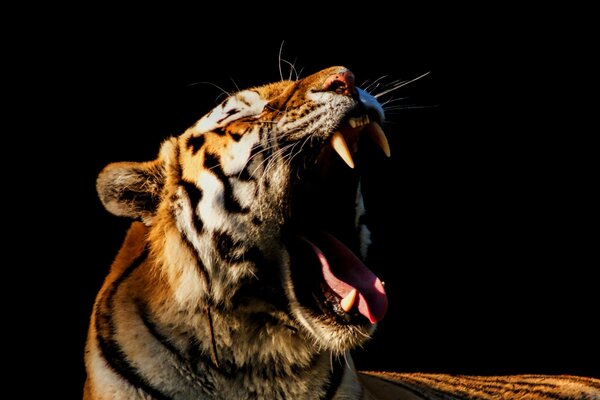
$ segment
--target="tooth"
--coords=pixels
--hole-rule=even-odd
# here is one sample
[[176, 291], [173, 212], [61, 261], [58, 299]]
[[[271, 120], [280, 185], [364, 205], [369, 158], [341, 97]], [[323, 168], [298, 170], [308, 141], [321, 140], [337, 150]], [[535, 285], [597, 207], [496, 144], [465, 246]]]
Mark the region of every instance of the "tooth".
[[371, 138], [383, 151], [388, 158], [391, 154], [389, 144], [385, 135], [380, 125], [376, 122], [372, 122], [369, 126], [369, 134]]
[[365, 124], [368, 124], [370, 121], [370, 119], [368, 115], [365, 115], [364, 120], [365, 120]]
[[354, 162], [351, 154], [348, 148], [348, 146], [343, 136], [340, 131], [336, 131], [333, 135], [331, 141], [334, 149], [346, 163], [350, 168], [354, 168]]
[[356, 120], [352, 118], [353, 119], [349, 119], [349, 123], [352, 128], [355, 128], [357, 124], [357, 121]]
[[357, 294], [357, 289], [353, 288], [341, 301], [340, 304], [342, 308], [345, 312], [349, 312], [351, 310], [355, 303]]
[[381, 284], [384, 288], [385, 286], [385, 282], [383, 281], [381, 281]]

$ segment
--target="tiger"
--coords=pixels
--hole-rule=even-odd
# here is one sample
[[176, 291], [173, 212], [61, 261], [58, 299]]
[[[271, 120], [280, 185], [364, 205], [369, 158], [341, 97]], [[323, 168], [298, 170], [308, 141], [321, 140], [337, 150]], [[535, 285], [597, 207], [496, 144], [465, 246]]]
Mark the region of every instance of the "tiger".
[[93, 305], [85, 347], [83, 400], [130, 399], [348, 399], [600, 399], [600, 380], [592, 377], [565, 375], [470, 376], [357, 370], [350, 352], [370, 339], [389, 308], [384, 282], [364, 264], [372, 238], [365, 219], [364, 179], [359, 172], [363, 154], [369, 150], [389, 158], [390, 146], [382, 126], [385, 120], [384, 108], [374, 95], [356, 85], [354, 74], [346, 67], [336, 65], [294, 80], [281, 80], [233, 93], [180, 134], [163, 140], [156, 160], [143, 162], [114, 162], [101, 169], [96, 182], [99, 199], [109, 213], [133, 220]]

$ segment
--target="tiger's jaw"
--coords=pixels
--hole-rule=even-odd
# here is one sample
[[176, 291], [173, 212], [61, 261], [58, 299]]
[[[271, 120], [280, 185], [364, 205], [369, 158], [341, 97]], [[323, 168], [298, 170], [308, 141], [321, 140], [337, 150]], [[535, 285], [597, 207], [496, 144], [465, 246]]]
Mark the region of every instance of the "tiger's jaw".
[[[336, 352], [343, 352], [364, 342], [374, 330], [375, 324], [383, 318], [387, 310], [388, 305], [383, 283], [364, 263], [369, 242], [369, 232], [361, 218], [364, 212], [359, 173], [364, 148], [368, 142], [376, 144], [389, 156], [387, 141], [378, 123], [381, 117], [378, 109], [368, 103], [371, 99], [360, 98], [361, 102], [346, 115], [341, 122], [328, 136], [313, 165], [302, 168], [298, 174], [296, 183], [291, 189], [290, 221], [286, 231], [286, 241], [291, 260], [290, 265], [288, 294], [292, 301], [292, 310], [295, 316], [317, 339], [320, 345]], [[368, 96], [360, 91], [358, 96]]]

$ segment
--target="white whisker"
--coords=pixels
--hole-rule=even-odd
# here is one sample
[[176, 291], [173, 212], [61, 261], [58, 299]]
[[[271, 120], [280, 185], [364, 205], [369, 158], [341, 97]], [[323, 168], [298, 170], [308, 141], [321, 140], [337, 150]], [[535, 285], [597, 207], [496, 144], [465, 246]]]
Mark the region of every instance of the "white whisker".
[[387, 78], [388, 75], [384, 75], [377, 79], [367, 86], [362, 89], [365, 90], [365, 91], [371, 93], [374, 85], [377, 85], [378, 88], [379, 84], [378, 82], [379, 82], [384, 79]]
[[384, 95], [396, 90], [420, 79], [430, 74], [430, 71], [427, 72], [417, 77], [410, 80], [398, 83], [393, 85], [391, 88], [384, 91], [373, 96], [376, 98], [376, 99]]
[[238, 93], [239, 92], [241, 91], [241, 90], [239, 86], [237, 84], [232, 77], [228, 78], [230, 79], [236, 88]]
[[217, 98], [217, 100], [220, 96], [224, 95], [228, 97], [232, 95], [232, 92], [230, 92], [226, 90], [220, 86], [214, 83], [206, 81], [201, 81], [197, 82], [191, 83], [187, 85], [189, 87], [201, 84], [207, 84], [212, 86], [216, 88], [222, 92]]
[[396, 102], [401, 101], [408, 99], [408, 97], [399, 97], [397, 98], [393, 98], [381, 103], [382, 107], [384, 107], [384, 109], [389, 105]]
[[420, 109], [435, 108], [439, 106], [437, 105], [425, 105], [421, 106], [415, 105], [396, 105], [398, 106], [393, 106], [385, 109], [386, 112], [390, 111], [394, 111], [410, 109]]
[[285, 41], [283, 40], [282, 40], [279, 51], [278, 58], [278, 62], [280, 78], [281, 81], [284, 81], [282, 67], [282, 54], [283, 46]]

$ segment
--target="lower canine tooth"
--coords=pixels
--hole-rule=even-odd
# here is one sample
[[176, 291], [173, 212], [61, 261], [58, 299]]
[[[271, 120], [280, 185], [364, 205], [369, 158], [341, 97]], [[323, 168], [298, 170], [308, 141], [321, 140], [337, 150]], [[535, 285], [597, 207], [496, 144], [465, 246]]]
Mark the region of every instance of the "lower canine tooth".
[[354, 288], [341, 300], [340, 304], [342, 308], [345, 312], [349, 312], [351, 310], [355, 303], [357, 294], [357, 289]]
[[389, 144], [385, 135], [380, 125], [376, 122], [371, 122], [368, 127], [368, 133], [370, 137], [383, 151], [388, 158], [391, 154]]
[[350, 168], [354, 168], [354, 162], [351, 154], [348, 148], [348, 146], [343, 136], [340, 131], [336, 131], [331, 138], [331, 142], [334, 149], [340, 156]]

